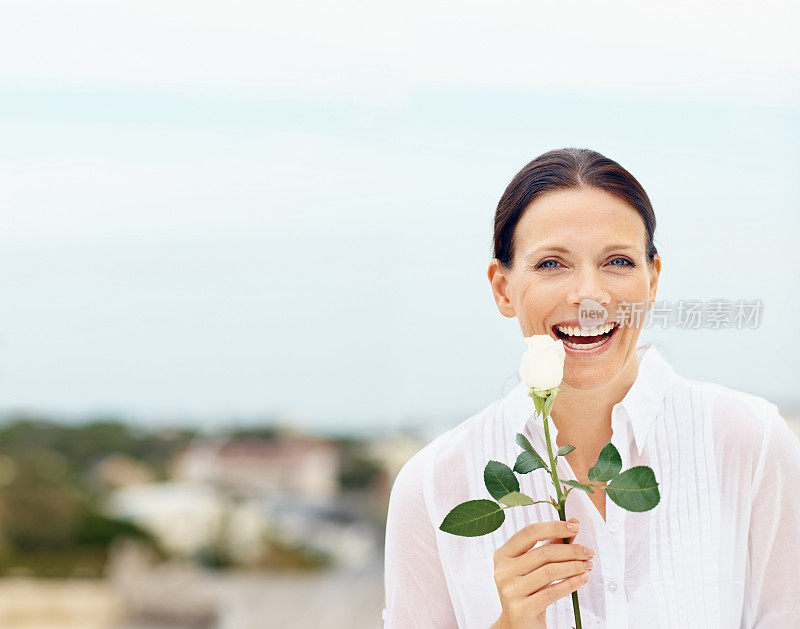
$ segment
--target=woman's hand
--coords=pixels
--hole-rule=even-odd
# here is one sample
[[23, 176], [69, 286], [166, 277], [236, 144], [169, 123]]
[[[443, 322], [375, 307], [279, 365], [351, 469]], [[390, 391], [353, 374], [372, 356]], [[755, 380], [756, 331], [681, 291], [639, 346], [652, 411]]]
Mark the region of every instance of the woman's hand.
[[[562, 540], [576, 535], [577, 531], [570, 530], [566, 522], [555, 520], [528, 525], [511, 536], [494, 554], [494, 577], [500, 598], [503, 611], [493, 629], [546, 628], [545, 621], [547, 607], [561, 598], [571, 594], [588, 580], [592, 564], [588, 559], [594, 555], [594, 551], [578, 544], [565, 544]], [[553, 540], [531, 550], [536, 543], [545, 540]], [[569, 522], [577, 524], [577, 519], [571, 518]], [[552, 583], [561, 579], [560, 583]]]

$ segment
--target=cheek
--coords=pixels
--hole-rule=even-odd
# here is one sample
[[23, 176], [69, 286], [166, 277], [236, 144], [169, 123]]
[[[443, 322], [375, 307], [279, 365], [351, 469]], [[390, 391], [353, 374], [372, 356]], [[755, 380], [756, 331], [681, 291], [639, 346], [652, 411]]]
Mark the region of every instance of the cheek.
[[559, 293], [555, 294], [552, 290], [542, 290], [541, 286], [527, 292], [522, 303], [520, 321], [531, 334], [550, 334], [547, 324], [554, 317], [564, 312], [564, 296]]
[[609, 287], [614, 297], [617, 301], [640, 302], [646, 302], [649, 295], [649, 277], [643, 276], [636, 276], [638, 277], [623, 278]]
[[539, 282], [527, 284], [520, 295], [520, 299], [525, 311], [531, 313], [546, 313], [552, 310], [553, 306], [561, 303], [565, 300], [566, 296], [565, 292], [548, 286], [546, 283]]

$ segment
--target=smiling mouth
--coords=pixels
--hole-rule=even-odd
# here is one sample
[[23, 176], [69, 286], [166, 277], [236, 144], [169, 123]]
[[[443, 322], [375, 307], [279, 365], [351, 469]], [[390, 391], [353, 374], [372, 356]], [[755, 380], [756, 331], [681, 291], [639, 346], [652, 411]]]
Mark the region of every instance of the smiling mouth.
[[[614, 323], [613, 327], [604, 333], [590, 336], [570, 334], [561, 330], [557, 324], [551, 327], [556, 336], [564, 342], [564, 344], [573, 349], [588, 350], [602, 345], [614, 335], [618, 328], [618, 323]], [[575, 331], [573, 327], [572, 331]]]

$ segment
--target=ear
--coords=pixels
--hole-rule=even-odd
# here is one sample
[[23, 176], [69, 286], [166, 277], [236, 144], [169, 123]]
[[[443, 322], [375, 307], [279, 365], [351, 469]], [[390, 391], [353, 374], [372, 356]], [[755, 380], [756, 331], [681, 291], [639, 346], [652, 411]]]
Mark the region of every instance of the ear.
[[493, 258], [489, 265], [487, 273], [493, 293], [494, 299], [499, 310], [504, 317], [512, 318], [516, 316], [515, 309], [508, 293], [509, 289], [509, 285], [507, 275], [508, 271], [503, 266], [497, 258]]
[[654, 256], [653, 264], [649, 265], [650, 278], [649, 293], [649, 302], [652, 304], [656, 296], [658, 282], [661, 270], [661, 258], [657, 252]]

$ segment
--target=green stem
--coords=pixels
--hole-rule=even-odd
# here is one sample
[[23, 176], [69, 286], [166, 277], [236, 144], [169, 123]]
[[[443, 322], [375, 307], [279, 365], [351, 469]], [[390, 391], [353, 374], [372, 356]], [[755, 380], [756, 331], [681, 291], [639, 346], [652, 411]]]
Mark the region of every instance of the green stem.
[[[555, 458], [553, 454], [548, 420], [548, 416], [546, 414], [543, 419], [547, 447], [550, 465], [550, 469], [551, 477], [556, 489], [557, 499], [561, 507], [560, 512], [563, 508], [562, 495], [561, 488], [557, 474]], [[567, 540], [564, 541], [568, 544]]]
[[[561, 488], [557, 474], [555, 458], [553, 454], [548, 420], [549, 414], [545, 414], [543, 418], [547, 449], [550, 462], [550, 469], [552, 480], [555, 486], [559, 505], [558, 509], [560, 520], [566, 522], [565, 509], [565, 495], [563, 500], [562, 495]], [[576, 625], [575, 629], [582, 629], [579, 604], [577, 591], [572, 591], [572, 599], [573, 609]], [[567, 544], [571, 543], [571, 538], [565, 538], [563, 543]]]

